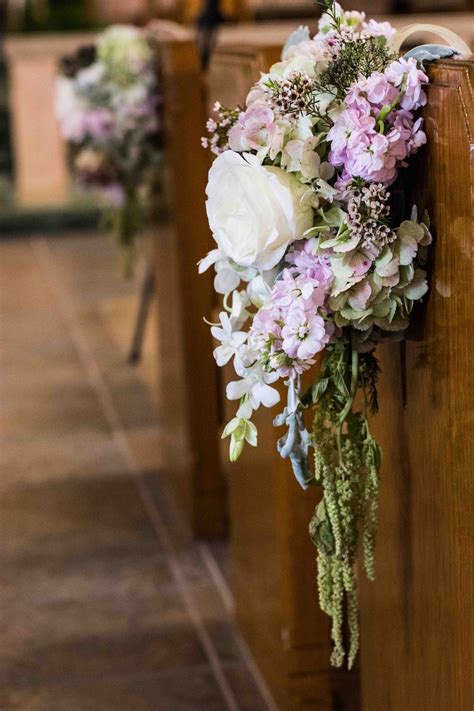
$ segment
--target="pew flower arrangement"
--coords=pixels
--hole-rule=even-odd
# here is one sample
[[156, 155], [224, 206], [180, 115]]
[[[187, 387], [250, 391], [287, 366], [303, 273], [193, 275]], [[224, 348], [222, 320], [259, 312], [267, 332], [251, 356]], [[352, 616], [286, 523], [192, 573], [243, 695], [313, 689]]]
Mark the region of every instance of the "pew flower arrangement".
[[[244, 107], [230, 108], [215, 105], [216, 118], [208, 121], [209, 136], [202, 141], [216, 156], [209, 173], [207, 211], [216, 246], [200, 263], [199, 270], [215, 266], [215, 290], [223, 296], [223, 310], [210, 331], [219, 344], [213, 353], [219, 367], [232, 363], [236, 376], [227, 386], [227, 397], [239, 404], [235, 416], [226, 426], [222, 437], [230, 437], [230, 460], [236, 461], [246, 443], [257, 446], [257, 430], [251, 414], [261, 406], [274, 407], [281, 398], [275, 382], [282, 380], [287, 389], [287, 402], [273, 424], [288, 428], [277, 444], [281, 456], [288, 459], [301, 486], [322, 485], [323, 495], [310, 524], [310, 534], [318, 549], [318, 583], [321, 608], [332, 618], [333, 664], [341, 667], [346, 655], [351, 668], [359, 646], [358, 603], [355, 563], [360, 548], [368, 579], [374, 579], [374, 551], [381, 451], [369, 428], [369, 413], [377, 413], [377, 381], [380, 370], [373, 350], [382, 339], [402, 340], [414, 306], [429, 290], [424, 265], [431, 239], [427, 217], [418, 218], [416, 210], [400, 224], [393, 224], [391, 194], [399, 173], [426, 140], [418, 110], [426, 103], [425, 86], [429, 80], [415, 57], [400, 57], [390, 49], [394, 29], [388, 24], [365, 19], [364, 13], [343, 11], [339, 4], [327, 1], [315, 38], [303, 27], [289, 38], [280, 60], [252, 87]], [[313, 367], [316, 380], [303, 388], [303, 375]], [[349, 645], [346, 651], [343, 636], [344, 610], [347, 614]], [[306, 430], [304, 411], [312, 409], [312, 430]]]
[[154, 61], [154, 42], [152, 33], [132, 26], [115, 25], [107, 29], [99, 36], [95, 45], [80, 48], [75, 55], [63, 59], [61, 65], [62, 75], [57, 79], [55, 108], [61, 131], [70, 149], [73, 173], [80, 184], [96, 189], [101, 193], [105, 207], [105, 217], [120, 246], [124, 260], [124, 273], [129, 276], [133, 267], [134, 245], [135, 237], [143, 223], [149, 194], [152, 188], [159, 159], [159, 122], [157, 109], [160, 101]]

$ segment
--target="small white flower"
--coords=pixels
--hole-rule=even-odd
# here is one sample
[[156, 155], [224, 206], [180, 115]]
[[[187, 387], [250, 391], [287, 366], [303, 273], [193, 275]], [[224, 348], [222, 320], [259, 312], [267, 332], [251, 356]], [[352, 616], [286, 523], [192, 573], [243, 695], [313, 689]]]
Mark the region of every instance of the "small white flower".
[[224, 252], [219, 249], [212, 249], [206, 256], [198, 262], [198, 270], [200, 274], [204, 272], [211, 266], [215, 265], [216, 275], [214, 281], [214, 286], [216, 293], [225, 294], [229, 293], [238, 287], [241, 279], [241, 275], [230, 263]]
[[248, 397], [243, 399], [239, 407], [236, 414], [237, 417], [249, 420], [251, 416], [253, 411], [252, 404]]
[[214, 358], [219, 366], [225, 365], [236, 354], [247, 338], [247, 333], [240, 331], [233, 331], [233, 325], [227, 313], [222, 311], [219, 316], [221, 327], [215, 326], [211, 327], [211, 332], [214, 338], [223, 344], [214, 350]]
[[203, 273], [211, 266], [220, 260], [226, 259], [225, 254], [219, 249], [213, 249], [203, 258], [198, 262], [198, 270], [199, 274]]
[[[247, 294], [252, 304], [258, 308], [260, 308], [265, 304], [271, 300], [271, 288], [264, 275], [260, 274], [250, 281], [247, 287]], [[274, 275], [273, 270], [264, 273]], [[274, 278], [270, 281], [273, 282]]]
[[239, 291], [235, 290], [232, 295], [231, 317], [234, 328], [239, 329], [247, 321], [250, 316], [250, 312], [246, 309], [251, 303], [246, 291], [244, 290]]
[[214, 287], [216, 292], [222, 294], [227, 294], [235, 290], [239, 286], [240, 278], [238, 272], [229, 265], [227, 260], [224, 262], [220, 262], [216, 264], [216, 275], [214, 281]]
[[269, 385], [278, 379], [278, 373], [265, 373], [258, 363], [251, 368], [247, 368], [245, 376], [240, 380], [230, 382], [227, 386], [226, 393], [228, 400], [237, 400], [247, 395], [254, 411], [261, 405], [271, 408], [279, 402], [280, 398], [279, 391]]

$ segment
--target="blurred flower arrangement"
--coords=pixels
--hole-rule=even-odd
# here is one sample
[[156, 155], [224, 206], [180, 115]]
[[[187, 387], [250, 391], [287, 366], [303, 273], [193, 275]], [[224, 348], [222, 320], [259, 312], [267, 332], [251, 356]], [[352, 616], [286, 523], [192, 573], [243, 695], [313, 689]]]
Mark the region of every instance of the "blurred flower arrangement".
[[131, 275], [133, 268], [135, 238], [144, 221], [150, 194], [153, 189], [160, 158], [159, 89], [155, 64], [154, 38], [151, 31], [130, 26], [117, 25], [107, 29], [99, 36], [95, 45], [82, 47], [72, 56], [64, 58], [61, 63], [61, 76], [57, 79], [55, 107], [61, 131], [70, 148], [73, 175], [81, 185], [98, 190], [102, 196], [105, 208], [104, 216], [122, 251], [125, 275]]
[[[245, 106], [229, 109], [215, 104], [216, 117], [208, 121], [209, 136], [202, 141], [217, 156], [211, 168], [207, 190], [207, 214], [217, 246], [199, 263], [201, 272], [214, 265], [216, 291], [224, 296], [220, 323], [211, 326], [212, 335], [221, 343], [213, 352], [219, 367], [231, 362], [238, 378], [227, 384], [227, 398], [239, 402], [235, 417], [227, 424], [222, 437], [230, 437], [230, 460], [239, 458], [245, 442], [257, 446], [257, 429], [251, 418], [257, 407], [274, 407], [281, 399], [275, 383], [282, 379], [287, 389], [287, 402], [274, 424], [288, 428], [277, 444], [281, 456], [289, 459], [301, 487], [321, 485], [324, 493], [310, 524], [310, 534], [318, 549], [318, 581], [321, 608], [332, 618], [333, 664], [341, 667], [346, 656], [351, 668], [359, 646], [358, 603], [355, 562], [361, 548], [367, 578], [374, 579], [374, 553], [381, 450], [370, 432], [368, 415], [377, 411], [377, 380], [380, 372], [374, 350], [382, 338], [403, 339], [413, 307], [428, 291], [427, 276], [423, 268], [432, 239], [426, 215], [419, 221], [416, 210], [400, 224], [392, 224], [393, 186], [401, 169], [427, 140], [417, 111], [426, 104], [427, 75], [414, 57], [401, 58], [390, 49], [394, 30], [389, 24], [366, 20], [364, 13], [343, 11], [339, 4], [327, 1], [315, 38], [303, 27], [289, 38], [280, 60], [251, 89]], [[315, 381], [307, 388], [302, 386], [302, 374], [317, 364]], [[346, 610], [350, 643], [346, 650], [342, 632]], [[304, 411], [312, 408], [312, 431], [306, 430]], [[314, 467], [309, 464], [309, 448], [313, 449]]]

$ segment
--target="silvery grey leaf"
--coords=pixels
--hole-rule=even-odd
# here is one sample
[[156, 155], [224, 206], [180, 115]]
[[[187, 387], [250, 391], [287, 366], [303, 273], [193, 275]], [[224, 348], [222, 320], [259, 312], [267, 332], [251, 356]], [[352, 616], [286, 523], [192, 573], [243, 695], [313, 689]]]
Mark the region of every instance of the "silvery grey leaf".
[[274, 421], [274, 425], [279, 426], [285, 424], [289, 427], [287, 433], [278, 440], [277, 447], [282, 458], [289, 458], [293, 472], [297, 480], [303, 489], [307, 489], [314, 478], [309, 469], [307, 458], [308, 456], [309, 438], [309, 434], [305, 427], [302, 414], [300, 411], [290, 413], [286, 407], [284, 412], [277, 416]]
[[434, 61], [443, 58], [451, 57], [460, 54], [456, 49], [445, 45], [429, 44], [425, 44], [416, 47], [407, 52], [404, 56], [405, 59], [410, 58], [414, 58], [421, 63]]

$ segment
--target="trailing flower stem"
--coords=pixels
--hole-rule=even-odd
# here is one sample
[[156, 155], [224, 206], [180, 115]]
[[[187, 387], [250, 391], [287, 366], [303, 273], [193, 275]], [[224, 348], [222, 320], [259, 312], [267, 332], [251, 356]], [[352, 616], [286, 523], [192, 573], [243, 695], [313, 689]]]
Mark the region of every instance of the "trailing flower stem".
[[347, 656], [349, 669], [353, 665], [359, 645], [358, 601], [355, 567], [361, 534], [365, 570], [369, 579], [373, 579], [375, 573], [374, 556], [380, 451], [370, 433], [366, 415], [353, 409], [358, 388], [375, 387], [377, 364], [375, 358], [364, 355], [363, 360], [348, 340], [327, 347], [319, 380], [313, 388], [315, 411], [313, 425], [313, 442], [315, 449], [316, 482], [323, 486], [323, 500], [318, 506], [310, 526], [310, 535], [318, 550], [318, 585], [321, 608], [332, 618], [331, 633], [334, 645], [331, 661], [334, 666], [342, 666], [346, 655], [344, 636], [344, 616], [347, 616], [348, 641]]
[[359, 371], [359, 353], [354, 349], [352, 349], [351, 360], [351, 377], [350, 396], [346, 404], [339, 417], [339, 421], [341, 425], [346, 421], [347, 417], [351, 411], [357, 390]]

